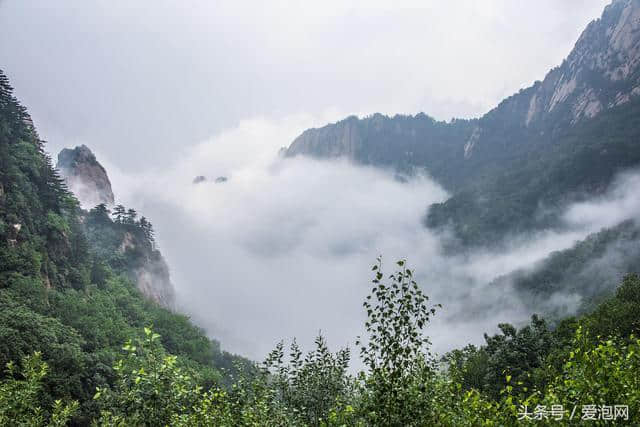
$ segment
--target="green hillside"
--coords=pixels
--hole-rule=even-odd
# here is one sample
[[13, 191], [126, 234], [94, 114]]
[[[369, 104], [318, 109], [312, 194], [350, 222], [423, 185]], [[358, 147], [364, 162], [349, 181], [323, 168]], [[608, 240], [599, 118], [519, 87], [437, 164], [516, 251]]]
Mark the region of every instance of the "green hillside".
[[[0, 71], [0, 318], [0, 366], [39, 351], [51, 369], [45, 380], [42, 407], [49, 407], [54, 399], [73, 399], [81, 402], [78, 423], [95, 416], [97, 408], [92, 399], [97, 386], [103, 387], [113, 383], [115, 376], [113, 366], [121, 351], [122, 345], [127, 339], [141, 335], [143, 327], [150, 326], [163, 335], [163, 346], [179, 357], [179, 364], [195, 368], [203, 384], [227, 380], [235, 360], [247, 364], [244, 360], [221, 351], [218, 343], [210, 340], [183, 315], [173, 313], [143, 298], [131, 280], [129, 272], [142, 256], [152, 253], [150, 237], [140, 222], [114, 221], [102, 206], [85, 213], [54, 170], [26, 111], [12, 95], [12, 90], [5, 76]], [[138, 244], [135, 250], [120, 252], [116, 248], [125, 232], [130, 233]]]

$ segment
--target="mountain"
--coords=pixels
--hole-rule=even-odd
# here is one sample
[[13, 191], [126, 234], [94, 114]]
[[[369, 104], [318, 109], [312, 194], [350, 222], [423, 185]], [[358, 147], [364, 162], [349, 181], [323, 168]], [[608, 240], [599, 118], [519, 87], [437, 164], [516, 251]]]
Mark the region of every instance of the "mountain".
[[[201, 385], [229, 381], [230, 375], [249, 364], [245, 359], [223, 352], [218, 342], [211, 340], [185, 316], [173, 312], [144, 297], [131, 278], [130, 272], [149, 256], [156, 266], [149, 269], [149, 275], [164, 271], [166, 266], [152, 258], [160, 255], [154, 251], [152, 228], [131, 210], [117, 218], [109, 214], [104, 203], [87, 212], [81, 209], [76, 198], [53, 167], [28, 113], [15, 97], [7, 79], [0, 70], [0, 366], [19, 361], [37, 351], [48, 365], [47, 375], [40, 388], [24, 392], [37, 397], [38, 408], [50, 408], [55, 400], [76, 400], [81, 404], [73, 425], [90, 425], [100, 411], [94, 399], [97, 387], [113, 387], [116, 380], [115, 361], [121, 357], [123, 344], [129, 339], [145, 336], [144, 328], [151, 327], [161, 336], [162, 345], [176, 357], [176, 365], [194, 369]], [[14, 378], [14, 374], [4, 369], [0, 374], [1, 381]]]
[[114, 196], [107, 172], [85, 144], [72, 149], [66, 148], [60, 151], [56, 168], [64, 179], [69, 188], [79, 200], [85, 208], [100, 207], [81, 215], [84, 231], [89, 237], [91, 250], [112, 267], [124, 267], [129, 278], [134, 281], [143, 295], [162, 306], [170, 309], [174, 307], [174, 287], [171, 281], [169, 267], [161, 253], [156, 247], [151, 223], [143, 216], [138, 220], [135, 210], [126, 211], [121, 205], [115, 208], [122, 211], [112, 222], [106, 208], [114, 205]]
[[555, 318], [561, 318], [576, 312], [589, 312], [616, 287], [628, 272], [637, 271], [640, 264], [640, 228], [634, 220], [627, 220], [613, 227], [603, 229], [574, 244], [571, 248], [553, 252], [546, 258], [528, 268], [515, 271], [494, 280], [490, 286], [511, 286], [531, 311], [542, 311]]
[[346, 157], [357, 163], [393, 168], [406, 172], [424, 169], [453, 195], [448, 201], [431, 206], [425, 218], [426, 225], [437, 230], [451, 226], [462, 245], [496, 245], [506, 236], [516, 233], [559, 226], [559, 214], [567, 204], [606, 191], [617, 173], [640, 165], [640, 62], [640, 0], [616, 0], [605, 8], [601, 18], [588, 25], [563, 63], [549, 72], [544, 79], [502, 101], [499, 105], [478, 119], [438, 121], [424, 114], [389, 117], [377, 114], [361, 119], [353, 116], [318, 129], [308, 129], [294, 140], [286, 151], [285, 156], [306, 155], [321, 158]]
[[97, 160], [95, 156], [87, 146], [83, 145], [71, 149], [65, 148], [58, 154], [57, 169], [69, 188], [76, 196], [83, 207], [90, 208], [99, 204], [103, 203], [108, 206], [114, 206], [114, 196], [109, 178], [105, 169]]
[[101, 204], [88, 212], [82, 212], [80, 216], [84, 232], [88, 239], [90, 252], [100, 259], [103, 263], [111, 268], [124, 272], [128, 278], [134, 282], [141, 293], [147, 298], [168, 309], [173, 309], [175, 305], [175, 294], [174, 287], [171, 281], [169, 267], [160, 251], [156, 248], [153, 229], [151, 223], [144, 217], [137, 219], [137, 213], [132, 209], [120, 214], [118, 208], [125, 209], [119, 205], [114, 210], [113, 220], [105, 205]]

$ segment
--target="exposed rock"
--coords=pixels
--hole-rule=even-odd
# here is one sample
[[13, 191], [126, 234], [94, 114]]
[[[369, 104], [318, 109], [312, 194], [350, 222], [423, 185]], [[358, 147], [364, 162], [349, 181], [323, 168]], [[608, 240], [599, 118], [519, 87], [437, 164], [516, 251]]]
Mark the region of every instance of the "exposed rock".
[[[298, 154], [310, 154], [319, 157], [335, 157], [344, 156], [354, 158], [361, 145], [362, 140], [360, 136], [357, 117], [353, 116], [331, 126], [327, 126], [319, 129], [310, 129], [304, 132], [297, 138], [293, 142], [287, 151], [286, 156], [294, 156]], [[381, 122], [371, 122], [374, 127], [380, 128]]]
[[131, 260], [129, 264], [129, 274], [132, 280], [134, 280], [138, 289], [148, 298], [169, 309], [173, 309], [175, 304], [174, 288], [170, 278], [170, 273], [169, 268], [161, 253], [155, 248], [153, 244], [143, 237], [134, 233], [126, 231], [123, 235], [122, 240], [118, 248], [119, 252], [124, 254], [129, 252]]
[[[122, 238], [113, 249], [123, 254], [128, 253], [130, 258], [128, 262], [128, 273], [139, 289], [146, 297], [168, 308], [174, 308], [174, 291], [171, 282], [168, 267], [160, 252], [155, 248], [153, 242], [148, 239], [135, 227], [127, 230], [117, 229], [122, 234]], [[106, 170], [102, 167], [88, 147], [83, 145], [72, 149], [64, 149], [59, 153], [57, 167], [70, 189], [77, 197], [84, 208], [91, 208], [102, 203], [112, 207], [114, 203], [114, 197]]]
[[[640, 67], [640, 0], [617, 0], [605, 8], [601, 18], [590, 23], [581, 35], [572, 51], [560, 67], [550, 72], [532, 96], [533, 103], [525, 119], [527, 126], [534, 119], [544, 119], [544, 113], [552, 112], [564, 103], [568, 103], [572, 122], [596, 116], [603, 109], [603, 105], [609, 107], [628, 102], [631, 97], [638, 95], [632, 91], [640, 82], [638, 71]], [[619, 88], [614, 93], [613, 88]], [[538, 108], [541, 103], [544, 108]]]
[[201, 175], [197, 176], [193, 179], [193, 184], [198, 184], [206, 181], [208, 179], [205, 176]]
[[129, 232], [126, 232], [122, 241], [118, 249], [119, 253], [123, 253], [128, 249], [134, 249], [136, 248], [136, 244], [134, 243], [134, 239], [133, 235]]
[[481, 131], [479, 127], [476, 127], [464, 147], [464, 158], [467, 159], [471, 157], [473, 150], [474, 147], [480, 136]]
[[18, 235], [22, 227], [22, 225], [23, 224], [17, 223], [11, 225], [8, 230], [7, 235], [7, 242], [10, 247], [14, 247], [17, 245], [18, 239]]
[[58, 155], [57, 169], [65, 180], [69, 188], [76, 196], [84, 208], [90, 208], [102, 203], [112, 207], [114, 203], [114, 196], [112, 190], [110, 181], [105, 170], [88, 147], [82, 145], [71, 149], [63, 149]]
[[143, 267], [136, 269], [134, 273], [138, 289], [148, 298], [162, 306], [170, 309], [174, 308], [175, 300], [174, 289], [170, 279], [169, 268], [162, 256], [157, 258], [148, 260]]
[[228, 179], [226, 176], [220, 176], [215, 179], [215, 183], [223, 183], [229, 180]]

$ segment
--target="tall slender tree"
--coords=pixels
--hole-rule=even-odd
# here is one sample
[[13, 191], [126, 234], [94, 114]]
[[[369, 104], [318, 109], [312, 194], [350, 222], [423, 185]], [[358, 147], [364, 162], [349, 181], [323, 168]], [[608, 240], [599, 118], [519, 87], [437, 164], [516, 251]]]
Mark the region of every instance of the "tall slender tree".
[[125, 216], [125, 208], [123, 205], [119, 204], [119, 205], [115, 206], [112, 216], [114, 217], [116, 223], [122, 223]]

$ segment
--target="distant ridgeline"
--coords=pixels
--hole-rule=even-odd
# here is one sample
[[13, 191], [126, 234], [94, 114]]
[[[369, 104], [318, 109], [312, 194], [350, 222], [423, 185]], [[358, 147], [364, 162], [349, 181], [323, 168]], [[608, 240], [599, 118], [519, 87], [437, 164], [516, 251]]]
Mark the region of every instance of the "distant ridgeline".
[[[444, 202], [431, 205], [424, 219], [426, 226], [435, 230], [451, 229], [455, 238], [446, 245], [450, 251], [460, 252], [470, 248], [503, 246], [511, 236], [543, 229], [562, 229], [561, 213], [569, 205], [607, 192], [618, 172], [635, 170], [640, 164], [640, 0], [616, 0], [605, 8], [602, 17], [588, 25], [563, 63], [549, 72], [544, 79], [504, 100], [479, 119], [438, 121], [424, 114], [388, 117], [378, 114], [361, 119], [353, 117], [316, 129], [309, 129], [296, 138], [286, 151], [285, 156], [307, 155], [321, 158], [346, 157], [357, 163], [392, 168], [407, 173], [424, 170], [453, 195]], [[640, 265], [636, 249], [640, 244], [637, 234], [624, 232], [625, 244], [631, 251], [618, 251], [616, 241], [622, 231], [636, 226], [627, 224], [594, 235], [569, 250], [552, 256], [537, 267], [544, 270], [529, 277], [532, 271], [515, 273], [517, 289], [534, 292], [541, 301], [553, 292], [585, 286], [579, 291], [590, 297], [614, 287], [606, 285], [619, 282], [622, 268], [638, 272]], [[563, 269], [583, 267], [608, 253], [611, 267], [591, 275], [581, 270], [582, 282]], [[613, 269], [616, 275], [596, 286], [595, 282]]]
[[[97, 386], [112, 384], [115, 378], [113, 366], [126, 339], [140, 335], [144, 326], [151, 326], [162, 335], [163, 346], [178, 357], [179, 364], [196, 368], [204, 384], [226, 379], [235, 360], [246, 366], [245, 360], [221, 351], [218, 343], [210, 340], [184, 316], [174, 313], [143, 297], [141, 291], [163, 305], [171, 305], [170, 293], [153, 294], [159, 289], [169, 291], [168, 269], [154, 245], [152, 225], [133, 210], [116, 207], [111, 215], [103, 203], [87, 212], [81, 209], [77, 200], [53, 167], [28, 114], [13, 96], [7, 77], [0, 71], [0, 367], [39, 350], [51, 369], [45, 380], [42, 407], [50, 407], [54, 399], [71, 398], [80, 401], [80, 424], [88, 424], [88, 419], [96, 415], [97, 408], [92, 399]], [[0, 377], [7, 375], [3, 370]]]
[[492, 245], [506, 235], [558, 225], [558, 212], [569, 203], [606, 191], [616, 173], [640, 165], [640, 2], [636, 0], [618, 0], [606, 7], [601, 18], [589, 24], [564, 62], [549, 72], [544, 79], [506, 99], [479, 119], [438, 121], [424, 114], [388, 117], [378, 114], [362, 119], [351, 117], [318, 129], [308, 129], [294, 140], [286, 152], [286, 156], [305, 155], [326, 158], [345, 156], [358, 163], [396, 168], [405, 172], [424, 169], [453, 195], [449, 200], [431, 206], [425, 221], [430, 228], [451, 227], [464, 245]]

